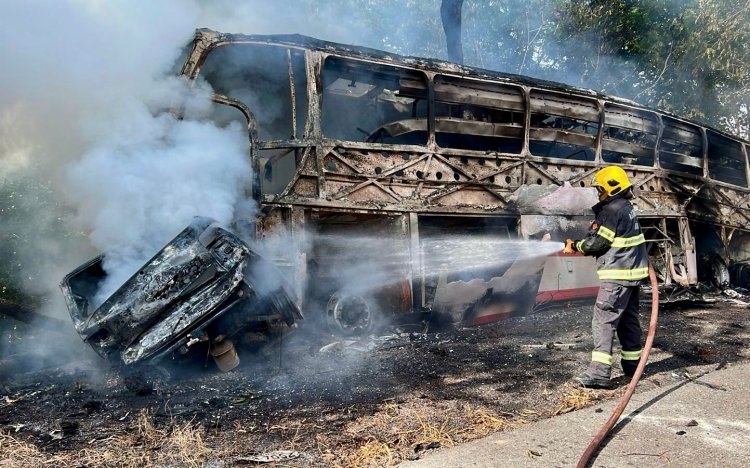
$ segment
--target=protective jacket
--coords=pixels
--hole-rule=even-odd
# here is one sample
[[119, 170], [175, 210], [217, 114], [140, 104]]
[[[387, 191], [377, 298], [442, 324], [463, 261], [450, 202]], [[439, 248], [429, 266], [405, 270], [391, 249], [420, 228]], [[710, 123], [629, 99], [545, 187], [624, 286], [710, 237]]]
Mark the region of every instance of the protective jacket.
[[596, 217], [594, 225], [586, 238], [573, 242], [574, 249], [586, 255], [597, 257], [597, 272], [599, 280], [628, 286], [639, 285], [643, 279], [648, 277], [648, 258], [646, 249], [645, 240], [632, 205], [629, 200], [621, 194], [606, 199], [600, 202], [592, 208]]

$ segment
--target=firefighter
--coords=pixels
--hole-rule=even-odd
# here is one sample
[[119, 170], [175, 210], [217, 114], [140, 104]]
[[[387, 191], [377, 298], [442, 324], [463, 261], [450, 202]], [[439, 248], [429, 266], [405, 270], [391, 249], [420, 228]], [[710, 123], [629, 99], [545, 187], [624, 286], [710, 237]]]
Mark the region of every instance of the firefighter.
[[609, 166], [597, 171], [591, 184], [598, 190], [599, 202], [592, 208], [596, 217], [587, 236], [579, 240], [567, 240], [563, 253], [571, 254], [577, 252], [597, 258], [597, 273], [601, 283], [593, 313], [592, 328], [594, 346], [592, 351], [591, 360], [586, 371], [574, 377], [575, 381], [588, 388], [606, 388], [610, 386], [613, 340], [616, 331], [621, 347], [621, 365], [624, 373], [629, 377], [633, 376], [640, 360], [642, 333], [638, 317], [640, 284], [648, 275], [648, 261], [645, 240], [630, 200], [634, 197], [632, 185], [623, 169], [616, 166]]

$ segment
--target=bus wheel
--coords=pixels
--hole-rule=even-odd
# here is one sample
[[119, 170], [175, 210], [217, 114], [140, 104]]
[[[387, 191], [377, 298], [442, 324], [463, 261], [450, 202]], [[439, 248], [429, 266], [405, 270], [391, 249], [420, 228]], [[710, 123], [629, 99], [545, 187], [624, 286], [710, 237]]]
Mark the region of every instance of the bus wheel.
[[346, 336], [360, 336], [365, 335], [377, 329], [380, 314], [372, 298], [355, 294], [344, 293], [339, 291], [331, 296], [327, 304], [326, 313], [329, 329], [336, 334]]

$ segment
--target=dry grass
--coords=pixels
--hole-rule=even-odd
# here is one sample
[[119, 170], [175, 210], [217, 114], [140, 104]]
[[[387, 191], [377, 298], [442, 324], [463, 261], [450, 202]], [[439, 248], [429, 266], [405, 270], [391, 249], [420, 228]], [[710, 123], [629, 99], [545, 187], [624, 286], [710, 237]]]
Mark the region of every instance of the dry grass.
[[579, 387], [572, 384], [567, 384], [562, 388], [562, 392], [559, 398], [559, 404], [554, 410], [550, 412], [550, 416], [555, 416], [567, 413], [575, 410], [579, 410], [597, 401], [614, 397], [619, 392], [616, 390], [592, 390]]
[[62, 467], [107, 467], [112, 466], [125, 467], [160, 466], [168, 465], [186, 467], [199, 467], [215, 452], [207, 447], [203, 440], [201, 427], [197, 427], [190, 423], [179, 424], [167, 429], [159, 429], [153, 425], [150, 415], [144, 411], [139, 416], [134, 428], [127, 433], [89, 442], [92, 447], [72, 452], [61, 452], [53, 455], [42, 452], [32, 445], [19, 441], [10, 435], [0, 433], [0, 466], [17, 467], [37, 467], [41, 466]]
[[405, 460], [426, 449], [440, 447], [449, 447], [524, 423], [524, 419], [518, 418], [511, 420], [501, 417], [487, 409], [454, 402], [432, 403], [428, 406], [420, 401], [401, 404], [390, 403], [383, 406], [380, 411], [369, 417], [361, 418], [346, 425], [338, 438], [320, 435], [317, 439], [319, 452], [322, 459], [333, 466], [342, 467], [370, 467], [391, 466]]
[[345, 462], [342, 466], [351, 466], [356, 467], [363, 466], [381, 466], [394, 464], [394, 455], [387, 443], [376, 440], [373, 438], [346, 455], [343, 459], [339, 459], [338, 463]]
[[486, 436], [491, 433], [509, 429], [520, 424], [524, 424], [526, 420], [519, 418], [512, 421], [497, 415], [493, 412], [483, 408], [469, 408], [467, 414], [468, 418], [472, 423], [469, 436], [472, 439]]
[[306, 452], [324, 464], [335, 467], [373, 467], [392, 466], [432, 448], [449, 447], [523, 424], [530, 420], [562, 414], [588, 406], [595, 401], [615, 396], [617, 392], [588, 390], [572, 385], [565, 385], [551, 395], [546, 408], [524, 409], [515, 414], [499, 415], [485, 407], [454, 401], [434, 401], [419, 399], [381, 405], [376, 413], [347, 420], [337, 416], [324, 423], [317, 419], [282, 419], [273, 425], [244, 427], [236, 423], [233, 429], [222, 433], [220, 439], [212, 439], [213, 448], [209, 448], [204, 438], [206, 432], [203, 427], [189, 422], [162, 427], [157, 426], [148, 412], [142, 412], [134, 423], [106, 439], [89, 441], [87, 448], [54, 454], [45, 453], [9, 434], [0, 432], [0, 467], [38, 467], [43, 466], [66, 467], [109, 467], [172, 466], [197, 467], [212, 459], [224, 459], [247, 453], [247, 433], [266, 433], [283, 444], [280, 448]]
[[40, 466], [44, 463], [45, 457], [36, 447], [17, 440], [10, 435], [0, 432], [0, 466], [5, 467], [23, 467]]

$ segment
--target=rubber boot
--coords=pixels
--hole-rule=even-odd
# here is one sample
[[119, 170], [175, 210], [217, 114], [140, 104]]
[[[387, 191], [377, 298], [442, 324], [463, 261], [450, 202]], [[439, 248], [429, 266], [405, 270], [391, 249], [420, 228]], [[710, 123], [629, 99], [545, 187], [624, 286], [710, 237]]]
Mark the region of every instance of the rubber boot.
[[584, 387], [587, 388], [611, 388], [611, 383], [609, 378], [604, 378], [594, 377], [586, 373], [582, 373], [575, 376], [574, 380]]
[[623, 372], [627, 377], [632, 378], [635, 373], [639, 363], [639, 360], [622, 360], [621, 365]]

